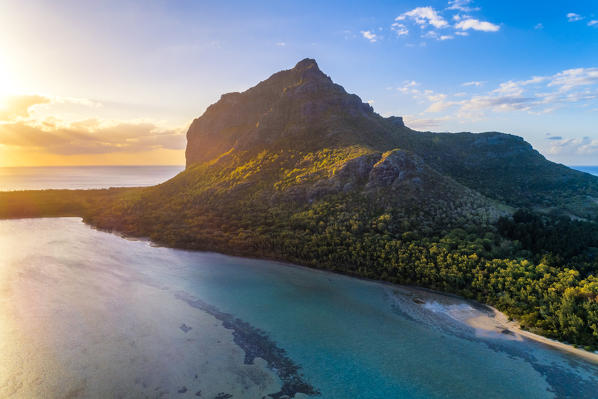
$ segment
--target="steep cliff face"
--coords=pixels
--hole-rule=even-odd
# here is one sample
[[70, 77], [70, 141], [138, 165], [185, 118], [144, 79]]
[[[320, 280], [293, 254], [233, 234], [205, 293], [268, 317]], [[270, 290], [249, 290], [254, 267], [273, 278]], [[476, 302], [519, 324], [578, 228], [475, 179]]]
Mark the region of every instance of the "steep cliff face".
[[245, 92], [225, 94], [217, 103], [209, 107], [201, 117], [193, 121], [187, 134], [188, 144], [186, 153], [187, 165], [209, 161], [228, 151], [247, 151], [268, 148], [272, 150], [290, 148], [297, 150], [310, 150], [326, 147], [358, 144], [386, 150], [393, 131], [400, 125], [395, 121], [388, 121], [376, 114], [368, 103], [363, 103], [358, 96], [349, 94], [320, 70], [314, 59], [301, 60], [293, 69], [279, 72]]

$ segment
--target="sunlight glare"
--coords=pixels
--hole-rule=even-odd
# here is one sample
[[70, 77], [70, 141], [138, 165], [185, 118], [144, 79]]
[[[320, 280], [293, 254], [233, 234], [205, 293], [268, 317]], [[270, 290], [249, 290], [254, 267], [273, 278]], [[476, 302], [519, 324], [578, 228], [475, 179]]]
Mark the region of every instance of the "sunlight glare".
[[2, 106], [7, 97], [15, 92], [15, 87], [14, 76], [9, 69], [9, 65], [5, 58], [4, 54], [0, 51], [0, 106]]

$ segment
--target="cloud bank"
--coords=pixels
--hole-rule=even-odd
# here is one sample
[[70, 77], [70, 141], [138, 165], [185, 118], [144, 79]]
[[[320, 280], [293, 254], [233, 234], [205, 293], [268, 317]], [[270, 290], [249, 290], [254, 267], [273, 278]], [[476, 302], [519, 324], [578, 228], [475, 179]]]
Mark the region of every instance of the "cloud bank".
[[185, 134], [182, 128], [165, 128], [152, 121], [120, 121], [93, 119], [77, 121], [66, 121], [53, 118], [38, 119], [32, 114], [36, 107], [47, 106], [60, 103], [70, 102], [96, 108], [98, 103], [83, 99], [55, 98], [38, 95], [22, 95], [8, 98], [0, 107], [0, 145], [16, 147], [23, 149], [39, 150], [47, 153], [62, 155], [120, 153], [125, 152], [134, 153], [161, 149], [180, 150], [185, 148]]
[[[474, 120], [484, 118], [486, 111], [495, 112], [520, 111], [536, 114], [549, 113], [565, 105], [575, 103], [587, 106], [598, 99], [598, 68], [575, 68], [565, 70], [549, 76], [534, 76], [526, 80], [501, 82], [496, 88], [487, 92], [470, 94], [461, 92], [451, 95], [418, 88], [419, 84], [413, 81], [405, 82], [403, 86], [396, 88], [399, 92], [410, 95], [423, 105], [427, 104], [424, 113], [436, 113], [451, 109], [457, 118]], [[482, 86], [483, 82], [472, 81], [463, 83], [461, 87], [471, 87], [478, 88]]]

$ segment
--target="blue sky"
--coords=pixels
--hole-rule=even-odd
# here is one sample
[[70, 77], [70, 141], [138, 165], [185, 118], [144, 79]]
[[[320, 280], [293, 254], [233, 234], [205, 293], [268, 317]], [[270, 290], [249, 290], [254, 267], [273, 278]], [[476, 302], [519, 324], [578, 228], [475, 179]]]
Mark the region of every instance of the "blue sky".
[[502, 131], [523, 136], [549, 159], [568, 164], [598, 164], [598, 3], [594, 1], [558, 2], [535, 1], [269, 1], [259, 2], [219, 1], [157, 2], [3, 1], [0, 22], [0, 96], [4, 95], [4, 112], [0, 111], [0, 155], [7, 164], [21, 164], [32, 157], [45, 163], [183, 163], [184, 132], [192, 119], [198, 116], [224, 92], [245, 90], [278, 70], [290, 68], [303, 57], [316, 58], [321, 69], [349, 91], [357, 94], [383, 115], [404, 115], [408, 126], [421, 130], [444, 131]]

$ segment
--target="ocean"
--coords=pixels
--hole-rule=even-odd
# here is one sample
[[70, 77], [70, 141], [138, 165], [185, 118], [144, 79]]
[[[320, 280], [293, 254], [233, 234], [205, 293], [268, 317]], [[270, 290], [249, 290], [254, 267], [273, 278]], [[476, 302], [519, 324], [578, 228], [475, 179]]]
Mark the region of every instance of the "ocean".
[[21, 190], [56, 189], [90, 189], [116, 187], [149, 186], [161, 183], [173, 177], [184, 169], [184, 166], [64, 166], [59, 167], [0, 167], [0, 191]]
[[597, 176], [598, 176], [598, 166], [570, 166], [571, 168], [587, 173]]

